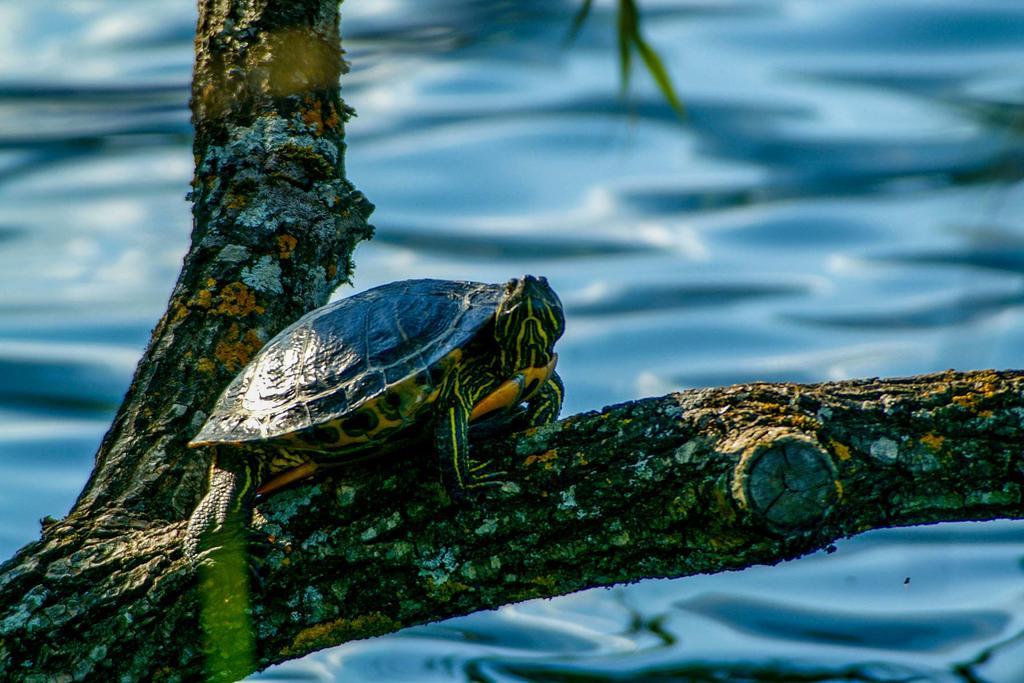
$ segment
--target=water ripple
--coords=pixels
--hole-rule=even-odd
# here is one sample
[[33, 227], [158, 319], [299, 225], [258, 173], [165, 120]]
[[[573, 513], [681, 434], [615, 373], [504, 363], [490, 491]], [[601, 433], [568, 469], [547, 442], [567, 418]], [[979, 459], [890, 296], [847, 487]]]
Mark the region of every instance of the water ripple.
[[437, 254], [456, 259], [483, 259], [516, 261], [528, 258], [540, 261], [547, 260], [558, 260], [646, 253], [657, 250], [652, 246], [634, 241], [603, 239], [585, 236], [547, 234], [508, 234], [477, 231], [471, 232], [459, 232], [434, 228], [402, 227], [393, 225], [379, 226], [374, 238], [377, 243], [408, 249], [424, 254]]
[[33, 342], [0, 340], [0, 401], [3, 405], [21, 409], [30, 409], [52, 414], [70, 411], [75, 413], [83, 411], [106, 415], [112, 412], [121, 399], [138, 355], [137, 349], [105, 346], [90, 346], [81, 343], [67, 344], [37, 341]]
[[854, 328], [860, 330], [879, 328], [889, 330], [963, 326], [1021, 307], [1024, 303], [1024, 290], [1007, 292], [958, 294], [952, 297], [943, 297], [909, 307], [904, 305], [899, 308], [856, 312], [840, 312], [822, 311], [814, 313], [798, 313], [782, 314], [785, 319], [807, 325]]
[[974, 641], [991, 638], [1001, 633], [1011, 621], [1008, 613], [992, 610], [972, 610], [923, 612], [914, 614], [884, 613], [873, 614], [835, 610], [819, 610], [763, 600], [739, 599], [724, 595], [707, 595], [675, 605], [686, 612], [713, 619], [735, 630], [760, 637], [832, 644], [844, 647], [907, 652], [937, 652], [948, 651]]
[[746, 301], [769, 297], [789, 297], [809, 294], [812, 288], [806, 283], [767, 282], [763, 283], [692, 283], [628, 284], [623, 286], [590, 288], [585, 297], [568, 298], [565, 302], [569, 314], [576, 317], [587, 316], [607, 316], [656, 311], [682, 310], [705, 307], [722, 307]]

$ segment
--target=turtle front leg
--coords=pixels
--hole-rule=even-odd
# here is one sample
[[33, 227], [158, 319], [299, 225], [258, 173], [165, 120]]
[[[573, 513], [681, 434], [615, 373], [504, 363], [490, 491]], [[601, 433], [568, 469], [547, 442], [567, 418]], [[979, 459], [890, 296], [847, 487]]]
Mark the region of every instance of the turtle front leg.
[[439, 414], [435, 435], [435, 446], [439, 461], [442, 483], [453, 500], [458, 501], [465, 499], [468, 489], [499, 483], [496, 478], [505, 473], [485, 471], [487, 463], [478, 463], [471, 459], [468, 434], [472, 407], [472, 399], [468, 392], [460, 388], [460, 382], [456, 382], [449, 401]]
[[217, 536], [224, 534], [229, 535], [224, 541], [243, 539], [252, 520], [253, 500], [256, 489], [256, 475], [250, 459], [229, 449], [214, 450], [210, 474], [208, 491], [190, 517], [184, 542], [186, 555], [193, 563], [197, 562], [202, 551], [221, 544], [214, 542]]
[[555, 422], [560, 412], [564, 395], [564, 385], [557, 373], [553, 372], [547, 380], [527, 401], [526, 417], [529, 426], [536, 427]]
[[466, 490], [471, 484], [473, 478], [470, 468], [468, 453], [469, 446], [468, 433], [470, 410], [466, 404], [456, 399], [440, 413], [435, 433], [435, 447], [439, 462], [442, 483], [454, 501], [464, 499]]

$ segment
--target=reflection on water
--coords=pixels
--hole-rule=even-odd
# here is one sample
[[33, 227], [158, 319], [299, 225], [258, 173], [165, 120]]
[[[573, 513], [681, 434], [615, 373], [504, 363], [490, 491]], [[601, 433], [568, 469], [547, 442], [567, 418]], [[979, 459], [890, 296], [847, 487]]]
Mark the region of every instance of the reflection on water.
[[[671, 389], [758, 380], [815, 381], [863, 375], [902, 375], [950, 368], [1019, 367], [1024, 340], [1024, 191], [1018, 181], [1024, 168], [1024, 6], [1014, 0], [745, 0], [649, 2], [645, 31], [668, 65], [689, 113], [682, 124], [641, 73], [629, 103], [618, 98], [612, 3], [601, 4], [571, 50], [561, 47], [576, 2], [429, 0], [351, 1], [343, 7], [346, 48], [354, 66], [344, 90], [360, 116], [350, 124], [348, 167], [351, 178], [377, 205], [378, 238], [358, 248], [356, 290], [412, 276], [499, 281], [526, 272], [547, 275], [566, 303], [569, 326], [559, 350], [569, 413]], [[45, 1], [0, 5], [0, 399], [0, 548], [5, 556], [37, 534], [39, 517], [65, 513], [86, 478], [94, 452], [177, 274], [190, 229], [186, 192], [191, 173], [187, 103], [195, 10], [187, 3], [153, 0], [131, 3]], [[264, 674], [278, 680], [412, 681], [925, 680], [1019, 681], [1024, 659], [1020, 524], [1000, 523], [877, 532], [840, 544], [839, 551], [772, 568], [597, 591], [470, 616], [324, 652]]]

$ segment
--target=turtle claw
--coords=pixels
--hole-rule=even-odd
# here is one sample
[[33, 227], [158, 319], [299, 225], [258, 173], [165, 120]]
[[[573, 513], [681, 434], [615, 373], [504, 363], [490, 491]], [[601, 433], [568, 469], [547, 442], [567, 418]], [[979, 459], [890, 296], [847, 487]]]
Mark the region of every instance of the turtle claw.
[[474, 498], [484, 493], [484, 490], [499, 487], [506, 483], [507, 472], [503, 470], [489, 470], [492, 461], [486, 461], [475, 464], [469, 468], [470, 480], [457, 491], [451, 491], [453, 501], [457, 503], [465, 502], [470, 497]]
[[472, 478], [469, 484], [470, 489], [485, 486], [499, 485], [504, 483], [504, 479], [509, 473], [504, 470], [492, 470], [493, 460], [476, 461], [468, 470]]
[[471, 481], [464, 484], [460, 487], [445, 487], [452, 501], [457, 504], [467, 503], [483, 494], [485, 490], [505, 485], [507, 472], [498, 470], [474, 475]]
[[493, 466], [493, 459], [474, 462], [468, 470], [475, 480], [488, 479], [500, 474], [507, 474], [507, 472], [489, 469]]

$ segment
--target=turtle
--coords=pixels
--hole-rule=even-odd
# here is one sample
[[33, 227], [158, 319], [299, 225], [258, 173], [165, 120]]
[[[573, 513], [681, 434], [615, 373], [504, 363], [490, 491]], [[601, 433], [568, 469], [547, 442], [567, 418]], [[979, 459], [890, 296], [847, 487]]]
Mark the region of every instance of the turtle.
[[378, 286], [311, 311], [271, 339], [224, 389], [207, 419], [187, 446], [213, 450], [207, 490], [188, 522], [185, 553], [195, 561], [211, 536], [233, 518], [248, 529], [256, 499], [311, 475], [319, 468], [383, 452], [399, 451], [415, 441], [433, 438], [442, 484], [454, 501], [463, 500], [469, 490], [501, 481], [472, 457], [467, 440], [470, 422], [520, 412], [519, 421], [535, 427], [554, 421], [560, 412], [565, 387], [554, 369], [558, 359], [552, 348], [564, 331], [562, 303], [545, 278], [528, 275], [500, 284], [429, 279], [406, 280]]

